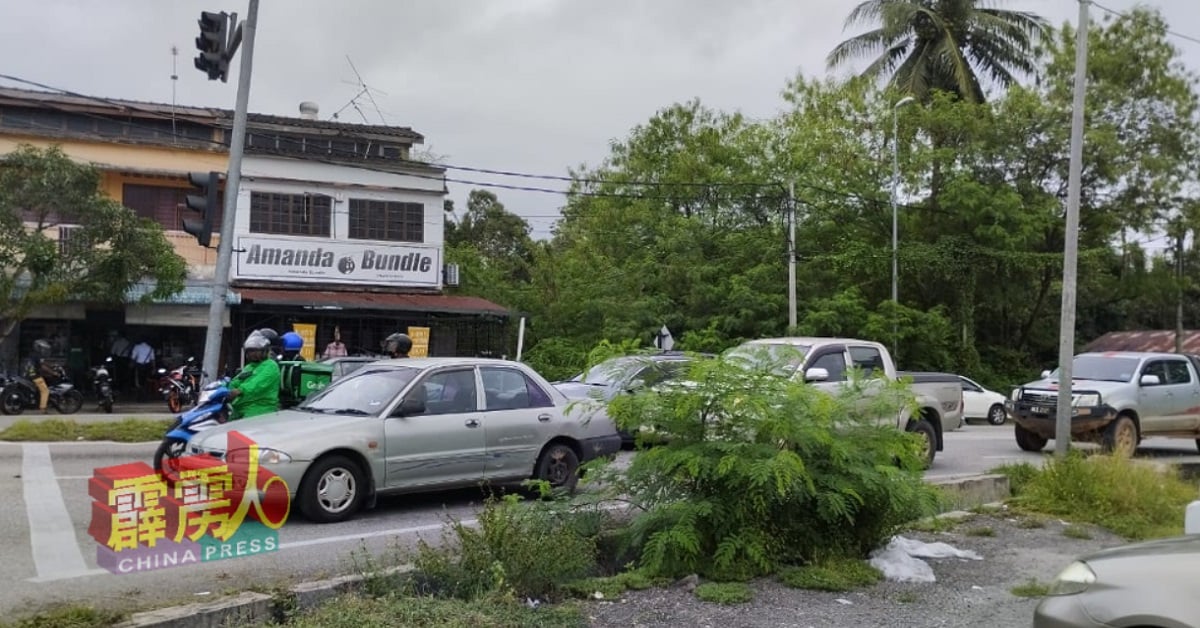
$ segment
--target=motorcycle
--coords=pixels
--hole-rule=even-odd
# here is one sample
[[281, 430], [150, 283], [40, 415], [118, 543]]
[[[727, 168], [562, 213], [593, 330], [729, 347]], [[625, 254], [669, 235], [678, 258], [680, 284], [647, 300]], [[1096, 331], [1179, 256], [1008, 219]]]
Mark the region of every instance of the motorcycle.
[[158, 369], [159, 381], [159, 391], [166, 401], [169, 412], [179, 414], [184, 408], [198, 403], [198, 399], [200, 392], [200, 384], [203, 373], [201, 369], [195, 365], [195, 357], [190, 357], [183, 365], [169, 371], [165, 368]]
[[186, 454], [187, 446], [193, 436], [200, 432], [223, 424], [228, 421], [230, 396], [229, 379], [225, 378], [205, 385], [201, 390], [195, 407], [179, 415], [168, 429], [154, 455], [153, 466], [166, 479], [172, 482], [177, 481], [180, 469], [177, 460]]
[[113, 358], [109, 355], [102, 364], [93, 368], [91, 373], [93, 386], [96, 392], [99, 407], [107, 413], [112, 413], [115, 400], [115, 392], [112, 385], [110, 369], [113, 367]]
[[[18, 376], [9, 376], [3, 380], [3, 387], [0, 391], [0, 411], [7, 415], [17, 415], [28, 409], [35, 409], [39, 407], [40, 395], [36, 384], [29, 378]], [[47, 381], [49, 390], [48, 407], [52, 407], [62, 414], [72, 414], [77, 412], [83, 407], [83, 394], [72, 385], [61, 366], [54, 366], [55, 375], [53, 384]]]

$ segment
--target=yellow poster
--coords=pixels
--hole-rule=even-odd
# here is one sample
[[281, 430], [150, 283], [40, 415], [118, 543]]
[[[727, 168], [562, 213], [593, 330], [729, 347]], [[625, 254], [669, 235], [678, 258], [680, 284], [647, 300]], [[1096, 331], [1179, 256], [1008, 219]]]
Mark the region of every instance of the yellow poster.
[[316, 354], [316, 333], [317, 325], [313, 324], [307, 324], [293, 323], [293, 330], [302, 337], [304, 343], [301, 350], [300, 354], [306, 361], [314, 361]]
[[415, 327], [409, 326], [407, 333], [414, 343], [409, 355], [414, 358], [421, 357], [428, 357], [430, 333], [430, 328], [426, 327]]

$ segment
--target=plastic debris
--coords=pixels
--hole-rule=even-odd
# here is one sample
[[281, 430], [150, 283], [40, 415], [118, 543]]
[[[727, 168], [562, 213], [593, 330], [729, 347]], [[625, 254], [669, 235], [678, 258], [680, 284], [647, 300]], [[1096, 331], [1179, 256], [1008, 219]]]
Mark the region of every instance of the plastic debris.
[[936, 578], [931, 567], [922, 559], [955, 558], [973, 560], [982, 560], [982, 556], [972, 551], [959, 549], [942, 542], [926, 543], [901, 536], [894, 536], [884, 548], [873, 551], [868, 562], [882, 573], [886, 580], [900, 582], [935, 582]]
[[842, 598], [837, 598], [836, 601], [837, 602], [844, 605], [852, 605], [853, 603], [849, 600]]

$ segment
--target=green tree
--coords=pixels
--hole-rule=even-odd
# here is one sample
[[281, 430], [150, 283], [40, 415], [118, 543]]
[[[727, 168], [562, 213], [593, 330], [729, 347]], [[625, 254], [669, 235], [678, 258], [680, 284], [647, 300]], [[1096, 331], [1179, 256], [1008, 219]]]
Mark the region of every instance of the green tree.
[[[0, 160], [0, 297], [0, 338], [7, 337], [35, 306], [58, 304], [73, 300], [120, 304], [131, 286], [142, 279], [152, 279], [155, 288], [141, 298], [146, 301], [165, 298], [182, 290], [186, 272], [185, 260], [175, 253], [159, 226], [99, 192], [99, 174], [93, 167], [73, 161], [57, 147], [41, 149], [24, 144]], [[69, 241], [57, 241], [58, 226], [73, 226]]]
[[1044, 19], [1031, 13], [993, 8], [980, 0], [866, 0], [853, 9], [845, 21], [847, 29], [865, 23], [879, 24], [877, 28], [853, 37], [836, 46], [826, 60], [832, 69], [857, 58], [878, 55], [861, 74], [871, 78], [887, 77], [890, 83], [902, 92], [927, 100], [935, 90], [947, 91], [970, 102], [984, 102], [985, 96], [981, 74], [1005, 87], [1015, 83], [1017, 72], [1030, 74], [1035, 71], [1035, 45], [1048, 29]]

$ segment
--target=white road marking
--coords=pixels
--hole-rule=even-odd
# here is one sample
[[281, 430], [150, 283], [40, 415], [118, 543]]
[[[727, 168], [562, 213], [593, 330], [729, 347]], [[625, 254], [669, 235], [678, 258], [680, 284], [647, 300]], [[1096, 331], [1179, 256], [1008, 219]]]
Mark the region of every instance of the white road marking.
[[76, 537], [74, 526], [66, 507], [54, 470], [48, 444], [27, 444], [22, 446], [22, 473], [23, 493], [29, 525], [32, 554], [37, 573], [30, 581], [43, 582], [72, 578], [108, 572], [88, 568]]
[[[278, 548], [282, 550], [341, 542], [354, 541], [383, 536], [397, 536], [407, 534], [443, 530], [446, 524], [439, 523], [426, 525], [375, 531], [356, 534], [351, 534], [280, 543]], [[460, 520], [461, 524], [467, 526], [475, 526], [478, 522], [476, 518]]]

